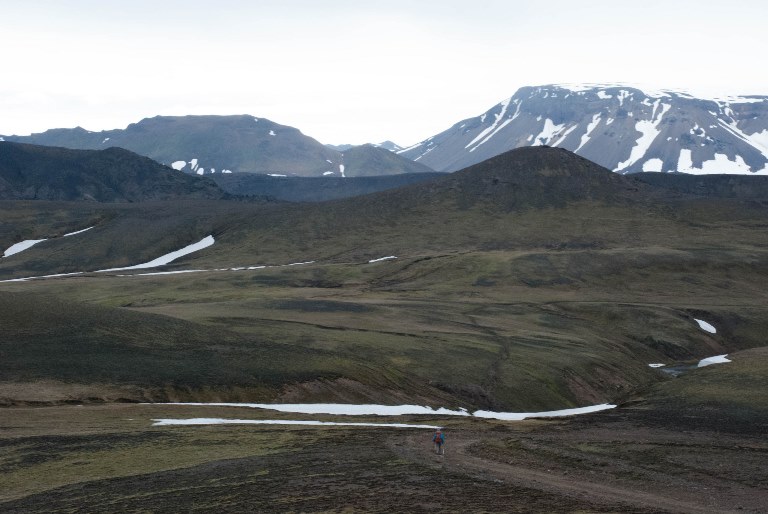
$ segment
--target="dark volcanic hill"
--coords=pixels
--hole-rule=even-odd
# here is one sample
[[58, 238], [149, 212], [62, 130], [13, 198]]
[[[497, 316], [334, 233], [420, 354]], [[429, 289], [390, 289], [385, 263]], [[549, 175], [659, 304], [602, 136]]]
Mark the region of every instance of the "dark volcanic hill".
[[423, 165], [414, 166], [412, 161], [381, 148], [378, 158], [373, 152], [353, 149], [352, 160], [347, 164], [345, 154], [338, 150], [324, 145], [295, 128], [248, 115], [212, 116], [160, 116], [144, 119], [123, 129], [94, 132], [80, 128], [68, 129], [54, 129], [28, 136], [2, 136], [7, 141], [80, 149], [102, 149], [112, 146], [124, 148], [187, 173], [202, 175], [241, 172], [295, 176], [365, 176], [434, 171]]
[[205, 178], [186, 175], [147, 158], [120, 148], [108, 148], [104, 150], [80, 150], [5, 142], [0, 142], [0, 199], [27, 200], [85, 200], [101, 202], [134, 202], [146, 200], [163, 200], [182, 197], [216, 199], [226, 195], [216, 184]]
[[735, 97], [713, 100], [697, 98], [683, 92], [642, 90], [625, 86], [581, 86], [548, 85], [520, 88], [516, 93], [479, 116], [460, 121], [448, 129], [398, 153], [427, 165], [438, 171], [456, 171], [514, 148], [545, 145], [565, 148], [616, 172], [682, 172], [694, 174], [730, 173], [741, 174], [768, 172], [768, 96]]

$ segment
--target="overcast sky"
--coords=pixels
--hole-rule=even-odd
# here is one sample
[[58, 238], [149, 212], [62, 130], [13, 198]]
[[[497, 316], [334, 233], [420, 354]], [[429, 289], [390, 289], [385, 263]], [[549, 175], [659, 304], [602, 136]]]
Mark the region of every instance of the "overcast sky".
[[768, 94], [766, 63], [768, 6], [763, 0], [731, 0], [727, 2], [656, 0], [633, 2], [618, 0], [545, 1], [319, 0], [0, 0], [0, 45], [3, 71], [0, 75], [0, 134], [27, 134], [52, 128], [81, 126], [90, 130], [113, 129], [156, 115], [215, 114], [250, 114], [294, 127], [326, 144], [391, 141], [409, 145], [443, 130], [461, 119], [478, 115], [524, 86], [554, 83], [629, 83], [687, 90], [697, 94]]

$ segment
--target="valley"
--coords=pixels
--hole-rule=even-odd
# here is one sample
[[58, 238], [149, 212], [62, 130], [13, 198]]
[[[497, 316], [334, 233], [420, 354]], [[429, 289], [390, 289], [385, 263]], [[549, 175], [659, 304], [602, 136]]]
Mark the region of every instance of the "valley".
[[[25, 240], [47, 239], [0, 261], [0, 460], [5, 488], [0, 505], [7, 512], [87, 510], [351, 511], [762, 512], [768, 505], [763, 434], [768, 428], [767, 377], [768, 209], [759, 186], [743, 197], [738, 186], [713, 185], [706, 194], [612, 173], [563, 149], [527, 148], [506, 153], [457, 173], [369, 195], [310, 204], [197, 198], [125, 203], [0, 201], [0, 250]], [[574, 417], [510, 421], [434, 414], [391, 416], [293, 413], [220, 406], [165, 405], [161, 402], [232, 403], [324, 403], [409, 405], [503, 412], [542, 412], [609, 403], [617, 408]], [[208, 418], [413, 424], [445, 427], [448, 438], [445, 458], [430, 453], [429, 428], [251, 425], [154, 426], [154, 419]], [[213, 243], [152, 268], [126, 269], [205, 240]], [[696, 368], [700, 359], [725, 354], [731, 362]], [[650, 364], [692, 368], [677, 378]]]

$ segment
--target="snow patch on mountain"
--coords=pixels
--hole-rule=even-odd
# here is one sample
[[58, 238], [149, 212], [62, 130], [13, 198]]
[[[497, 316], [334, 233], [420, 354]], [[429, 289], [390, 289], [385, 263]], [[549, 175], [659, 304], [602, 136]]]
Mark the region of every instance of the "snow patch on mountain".
[[550, 118], [546, 118], [544, 125], [540, 133], [536, 136], [534, 136], [532, 146], [538, 146], [549, 145], [552, 140], [565, 126], [565, 124], [556, 125]]
[[[660, 133], [659, 126], [665, 113], [672, 107], [668, 104], [662, 104], [661, 112], [657, 117], [650, 120], [644, 120], [638, 121], [635, 125], [635, 130], [641, 133], [641, 137], [637, 139], [635, 145], [632, 149], [629, 158], [625, 161], [619, 163], [615, 171], [620, 171], [634, 164], [642, 158], [647, 152], [653, 142]], [[661, 100], [656, 100], [654, 107], [654, 114], [656, 111], [656, 106]]]

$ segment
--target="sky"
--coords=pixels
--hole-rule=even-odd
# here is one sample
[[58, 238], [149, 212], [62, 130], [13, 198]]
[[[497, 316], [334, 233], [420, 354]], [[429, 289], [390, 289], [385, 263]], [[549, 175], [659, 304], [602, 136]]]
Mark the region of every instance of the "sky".
[[481, 114], [523, 86], [557, 83], [616, 83], [685, 90], [702, 97], [723, 94], [768, 94], [768, 77], [763, 64], [768, 43], [768, 5], [763, 0], [697, 1], [553, 0], [549, 1], [361, 0], [0, 0], [0, 48], [3, 64], [0, 79], [0, 134], [24, 135], [53, 128], [81, 127], [94, 131], [119, 128], [155, 115], [250, 114], [297, 128], [325, 144], [358, 144], [391, 140], [405, 147], [445, 130], [458, 121]]

